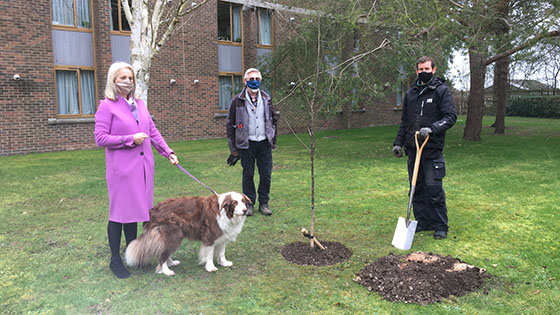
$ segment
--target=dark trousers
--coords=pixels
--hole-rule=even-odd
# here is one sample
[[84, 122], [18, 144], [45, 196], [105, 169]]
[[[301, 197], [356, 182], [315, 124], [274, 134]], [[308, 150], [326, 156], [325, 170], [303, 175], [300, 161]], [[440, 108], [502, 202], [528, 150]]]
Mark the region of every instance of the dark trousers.
[[[415, 219], [418, 223], [418, 227], [438, 231], [448, 231], [448, 224], [447, 209], [444, 188], [443, 190], [442, 180], [445, 175], [445, 163], [442, 151], [438, 150], [424, 150], [420, 160], [415, 192], [413, 200], [413, 210]], [[408, 150], [408, 166], [409, 182], [411, 182], [413, 174], [416, 150]]]
[[240, 155], [242, 168], [243, 168], [242, 185], [243, 193], [249, 197], [253, 203], [257, 200], [254, 181], [255, 161], [257, 165], [260, 177], [258, 189], [258, 197], [259, 205], [263, 205], [268, 204], [271, 180], [272, 164], [272, 148], [267, 139], [259, 142], [253, 141], [249, 141], [249, 149], [239, 149], [238, 151]]

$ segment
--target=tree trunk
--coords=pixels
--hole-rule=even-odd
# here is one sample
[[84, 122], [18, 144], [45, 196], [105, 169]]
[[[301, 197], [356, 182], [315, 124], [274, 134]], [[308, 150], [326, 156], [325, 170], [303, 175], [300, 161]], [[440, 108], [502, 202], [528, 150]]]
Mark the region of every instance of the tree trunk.
[[486, 67], [484, 56], [480, 53], [473, 50], [469, 50], [470, 76], [470, 92], [468, 101], [466, 125], [464, 131], [463, 140], [479, 141], [481, 139], [482, 121], [484, 105], [484, 87]]
[[496, 107], [496, 119], [494, 124], [495, 128], [495, 134], [505, 134], [505, 120], [507, 101], [508, 70], [509, 66], [509, 56], [501, 59], [497, 60], [495, 66], [494, 89], [494, 96]]
[[131, 12], [132, 18], [129, 22], [131, 27], [131, 39], [130, 43], [131, 47], [131, 64], [134, 70], [136, 78], [136, 85], [137, 93], [148, 105], [148, 89], [150, 77], [150, 68], [153, 54], [151, 44], [153, 34], [149, 22], [148, 15], [149, 17], [148, 7], [143, 5], [141, 1], [136, 0], [131, 3], [136, 9]]
[[[310, 232], [313, 237], [315, 234], [314, 229], [315, 207], [315, 193], [314, 189], [315, 185], [314, 170], [314, 156], [315, 152], [314, 139], [314, 120], [312, 112], [311, 118], [310, 139], [310, 159], [311, 181], [311, 221]], [[314, 242], [312, 238], [310, 240], [310, 247], [314, 247]]]
[[[505, 120], [507, 99], [509, 64], [510, 56], [506, 56], [503, 58], [496, 60], [495, 66], [494, 87], [494, 98], [496, 106], [496, 117], [494, 125], [495, 129], [495, 134], [505, 134]], [[509, 26], [505, 19], [498, 19], [494, 24], [496, 34], [501, 37], [505, 35], [509, 32]], [[509, 5], [509, 1], [501, 1], [497, 8], [497, 13], [498, 17], [503, 16], [508, 16]], [[504, 47], [511, 48], [512, 45], [507, 41], [502, 44]]]

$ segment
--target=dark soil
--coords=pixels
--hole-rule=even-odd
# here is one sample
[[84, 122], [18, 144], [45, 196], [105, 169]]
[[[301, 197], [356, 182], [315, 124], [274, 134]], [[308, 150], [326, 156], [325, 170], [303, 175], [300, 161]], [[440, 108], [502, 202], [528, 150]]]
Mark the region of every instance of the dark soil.
[[425, 305], [439, 301], [450, 296], [461, 296], [469, 292], [475, 291], [483, 287], [485, 279], [490, 277], [483, 269], [470, 265], [450, 256], [443, 256], [430, 253], [418, 252], [403, 256], [396, 256], [391, 253], [366, 266], [356, 277], [355, 281], [365, 286], [368, 290], [377, 292], [386, 300], [395, 302], [414, 303]]
[[352, 256], [352, 251], [341, 244], [337, 242], [320, 241], [325, 248], [325, 250], [323, 250], [317, 246], [311, 247], [307, 241], [306, 243], [300, 242], [296, 242], [285, 245], [282, 247], [281, 252], [282, 256], [288, 261], [300, 265], [306, 265], [323, 266], [336, 264], [346, 260]]

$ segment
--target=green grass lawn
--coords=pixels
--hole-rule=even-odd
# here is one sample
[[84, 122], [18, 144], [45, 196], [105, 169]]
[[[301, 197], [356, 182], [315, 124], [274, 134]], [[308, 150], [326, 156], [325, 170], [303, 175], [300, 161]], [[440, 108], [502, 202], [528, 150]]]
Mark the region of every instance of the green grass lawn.
[[[496, 136], [490, 127], [493, 117], [485, 117], [481, 143], [462, 140], [465, 117], [460, 117], [458, 124], [448, 132], [445, 153], [447, 165], [446, 189], [450, 230], [447, 240], [433, 240], [433, 232], [415, 235], [412, 251], [423, 251], [452, 256], [487, 270], [493, 277], [489, 280], [487, 294], [481, 291], [426, 306], [387, 302], [352, 280], [364, 266], [389, 253], [404, 254], [409, 252], [392, 248], [391, 242], [398, 217], [406, 215], [408, 183], [405, 158], [393, 158], [391, 150], [397, 126], [389, 126], [318, 133], [316, 164], [316, 236], [320, 240], [341, 242], [354, 252], [347, 262], [327, 267], [300, 266], [286, 262], [279, 252], [284, 244], [304, 240], [299, 230], [310, 225], [310, 195], [309, 156], [293, 135], [280, 135], [275, 152], [270, 205], [274, 215], [266, 218], [258, 213], [248, 219], [237, 241], [228, 247], [227, 256], [235, 265], [210, 274], [197, 265], [198, 243], [185, 242], [174, 256], [182, 264], [172, 269], [178, 274], [173, 277], [154, 274], [154, 267], [132, 270], [132, 278], [118, 280], [109, 269], [109, 251], [106, 234], [108, 214], [104, 150], [92, 150], [0, 157], [0, 304], [1, 313], [81, 314], [88, 313], [136, 314], [172, 313], [237, 314], [253, 313], [324, 314], [432, 314], [437, 313], [474, 314], [556, 314], [560, 312], [560, 255], [558, 251], [560, 244], [560, 120], [507, 118], [506, 136]], [[218, 192], [241, 191], [241, 166], [229, 167], [225, 163], [229, 153], [225, 139], [170, 143], [177, 153], [182, 166]], [[161, 157], [156, 157], [155, 201], [185, 195], [200, 195], [210, 193]]]

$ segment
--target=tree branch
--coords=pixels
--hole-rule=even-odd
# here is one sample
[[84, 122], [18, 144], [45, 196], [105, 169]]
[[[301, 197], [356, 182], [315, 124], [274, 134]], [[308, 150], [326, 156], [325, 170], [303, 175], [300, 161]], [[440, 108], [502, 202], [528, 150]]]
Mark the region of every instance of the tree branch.
[[187, 1], [181, 2], [181, 4], [177, 6], [176, 13], [159, 42], [156, 44], [160, 47], [164, 45], [174, 31], [176, 26], [179, 21], [179, 18], [184, 16], [190, 13], [203, 5], [209, 1], [207, 0], [203, 0], [203, 1], [194, 6], [187, 10], [185, 10], [187, 5]]
[[131, 8], [129, 4], [128, 0], [122, 0], [121, 3], [121, 5], [124, 11], [125, 15], [126, 18], [129, 24], [130, 25], [132, 26], [133, 19], [132, 18]]
[[509, 56], [519, 51], [529, 47], [536, 42], [546, 38], [555, 37], [560, 36], [560, 29], [544, 33], [542, 33], [536, 36], [517, 46], [505, 51], [498, 54], [486, 60], [485, 63], [486, 66], [493, 63], [498, 60], [505, 57]]

